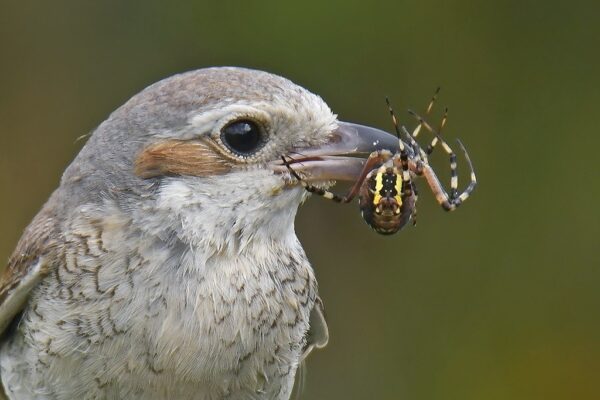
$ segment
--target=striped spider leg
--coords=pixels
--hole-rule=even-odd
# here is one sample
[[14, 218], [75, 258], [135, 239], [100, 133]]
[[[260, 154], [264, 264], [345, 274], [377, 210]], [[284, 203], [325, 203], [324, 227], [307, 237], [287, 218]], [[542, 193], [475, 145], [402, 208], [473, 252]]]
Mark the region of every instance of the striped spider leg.
[[[459, 194], [458, 188], [457, 160], [456, 155], [449, 145], [442, 139], [438, 131], [437, 131], [419, 115], [413, 111], [409, 110], [409, 113], [419, 121], [419, 125], [424, 127], [434, 135], [436, 142], [432, 146], [439, 142], [444, 150], [449, 155], [450, 161], [451, 178], [450, 185], [450, 193], [448, 194], [443, 188], [431, 166], [426, 162], [417, 163], [414, 173], [418, 175], [423, 175], [428, 183], [438, 202], [445, 210], [450, 211], [455, 209], [463, 203], [470, 195], [476, 186], [477, 182], [472, 162], [468, 153], [461, 141], [457, 139], [459, 145], [464, 154], [470, 170], [470, 182], [466, 189]], [[440, 126], [443, 127], [447, 118], [447, 110]]]
[[[433, 151], [437, 143], [437, 138], [434, 137], [430, 143], [425, 150], [421, 149], [419, 153], [422, 159], [426, 162], [428, 162], [428, 157]], [[438, 86], [430, 100], [427, 107], [424, 115], [426, 116], [429, 115], [436, 101], [440, 91], [441, 87]], [[412, 138], [416, 139], [420, 132], [424, 124], [418, 124], [410, 135]], [[445, 123], [445, 118], [443, 118], [439, 129], [440, 133]], [[390, 114], [394, 114], [392, 110], [388, 102], [388, 106]], [[393, 121], [395, 117], [392, 115]], [[445, 117], [447, 114], [447, 108], [446, 111]], [[398, 131], [397, 127], [395, 131]]]
[[[457, 140], [464, 154], [470, 169], [470, 175], [471, 181], [467, 188], [459, 195], [458, 192], [458, 185], [457, 164], [456, 155], [448, 144], [442, 138], [440, 134], [446, 124], [448, 116], [448, 109], [446, 108], [439, 127], [437, 131], [422, 117], [411, 109], [407, 110], [419, 123], [412, 133], [409, 133], [404, 126], [400, 128], [391, 106], [388, 101], [388, 108], [392, 118], [397, 135], [399, 135], [399, 130], [402, 130], [407, 141], [413, 148], [414, 154], [419, 156], [414, 158], [415, 164], [411, 170], [417, 175], [424, 175], [438, 202], [446, 210], [453, 210], [465, 201], [476, 186], [476, 178], [473, 166], [468, 153], [460, 140]], [[445, 152], [450, 156], [451, 179], [450, 186], [450, 194], [446, 193], [433, 170], [429, 165], [428, 158], [432, 153], [438, 143], [440, 143]], [[434, 137], [425, 150], [423, 151], [415, 139], [418, 135], [422, 127], [432, 133]], [[431, 99], [426, 109], [425, 115], [430, 113], [439, 93], [440, 88], [438, 87]]]

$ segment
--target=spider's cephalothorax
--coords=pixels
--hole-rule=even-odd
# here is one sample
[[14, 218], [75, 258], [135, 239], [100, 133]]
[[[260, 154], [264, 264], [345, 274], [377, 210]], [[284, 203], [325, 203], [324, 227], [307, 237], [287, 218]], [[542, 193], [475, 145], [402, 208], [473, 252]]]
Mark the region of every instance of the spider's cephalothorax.
[[[399, 142], [399, 152], [393, 153], [389, 150], [374, 151], [366, 160], [359, 178], [345, 196], [340, 196], [316, 186], [309, 184], [295, 172], [291, 165], [298, 160], [282, 158], [290, 173], [310, 192], [341, 203], [349, 203], [355, 196], [359, 195], [359, 205], [363, 219], [379, 234], [393, 234], [397, 232], [411, 220], [416, 224], [416, 203], [418, 195], [416, 186], [413, 180], [415, 176], [423, 176], [442, 208], [447, 211], [452, 211], [462, 204], [469, 196], [476, 186], [476, 178], [472, 163], [466, 150], [459, 140], [458, 143], [464, 153], [470, 169], [470, 183], [462, 193], [458, 194], [458, 182], [456, 156], [452, 149], [441, 137], [439, 133], [446, 123], [447, 117], [447, 109], [438, 130], [433, 129], [423, 118], [413, 111], [409, 111], [420, 123], [411, 133], [399, 125], [390, 104], [386, 99]], [[449, 194], [445, 191], [428, 161], [428, 157], [439, 142], [450, 158], [451, 180]], [[415, 139], [423, 126], [435, 136], [424, 151]], [[439, 91], [438, 87], [427, 108], [426, 115], [430, 112]], [[404, 135], [406, 142], [400, 136]]]

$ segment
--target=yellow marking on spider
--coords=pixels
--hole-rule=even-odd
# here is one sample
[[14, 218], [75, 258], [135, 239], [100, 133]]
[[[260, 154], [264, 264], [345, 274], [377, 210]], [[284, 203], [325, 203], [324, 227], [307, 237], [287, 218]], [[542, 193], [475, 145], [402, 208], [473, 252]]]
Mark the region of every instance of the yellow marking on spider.
[[382, 196], [381, 195], [381, 191], [383, 188], [383, 173], [380, 168], [376, 174], [375, 179], [376, 184], [375, 187], [375, 194], [373, 199], [373, 203], [376, 207], [377, 206], [381, 200]]
[[397, 195], [396, 194], [395, 199], [400, 207], [402, 204], [402, 200], [401, 196], [402, 192], [402, 185], [403, 179], [401, 174], [397, 174], [396, 176], [396, 180], [395, 187]]

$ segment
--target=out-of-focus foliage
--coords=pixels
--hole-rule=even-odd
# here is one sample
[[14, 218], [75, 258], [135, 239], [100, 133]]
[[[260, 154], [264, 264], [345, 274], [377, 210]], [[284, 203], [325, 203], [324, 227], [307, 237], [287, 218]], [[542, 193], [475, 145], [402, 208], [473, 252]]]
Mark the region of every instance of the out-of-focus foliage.
[[[600, 399], [600, 308], [598, 247], [600, 243], [600, 130], [598, 126], [600, 82], [598, 6], [590, 2], [531, 1], [459, 2], [351, 1], [342, 2], [222, 1], [1, 1], [0, 12], [0, 258], [6, 260], [24, 228], [58, 182], [61, 173], [84, 142], [75, 139], [93, 129], [115, 108], [148, 84], [174, 73], [205, 66], [234, 65], [253, 67], [281, 74], [323, 96], [341, 118], [392, 129], [383, 98], [388, 94], [406, 125], [415, 126], [404, 109], [423, 109], [437, 85], [443, 86], [438, 107], [431, 119], [437, 123], [444, 105], [451, 109], [445, 136], [462, 138], [471, 153], [481, 183], [471, 199], [455, 213], [444, 214], [421, 181], [418, 225], [389, 238], [376, 235], [362, 222], [356, 205], [339, 205], [314, 197], [300, 211], [296, 227], [316, 270], [330, 321], [331, 345], [310, 358], [304, 399], [499, 399]], [[447, 158], [441, 155], [432, 161], [446, 178]]]

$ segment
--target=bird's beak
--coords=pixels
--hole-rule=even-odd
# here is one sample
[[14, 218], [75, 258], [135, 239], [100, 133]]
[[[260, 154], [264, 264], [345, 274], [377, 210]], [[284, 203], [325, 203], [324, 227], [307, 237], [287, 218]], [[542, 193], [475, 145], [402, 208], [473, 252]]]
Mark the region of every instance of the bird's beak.
[[[322, 181], [337, 180], [354, 181], [359, 177], [367, 157], [374, 151], [386, 149], [394, 153], [399, 150], [399, 141], [397, 137], [379, 129], [352, 123], [338, 122], [338, 128], [331, 133], [328, 141], [322, 145], [315, 147], [298, 148], [285, 156], [286, 161], [293, 170], [301, 174], [306, 181]], [[288, 172], [283, 160], [279, 161], [272, 164], [273, 169], [277, 172]]]

